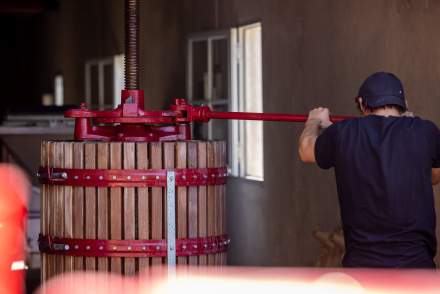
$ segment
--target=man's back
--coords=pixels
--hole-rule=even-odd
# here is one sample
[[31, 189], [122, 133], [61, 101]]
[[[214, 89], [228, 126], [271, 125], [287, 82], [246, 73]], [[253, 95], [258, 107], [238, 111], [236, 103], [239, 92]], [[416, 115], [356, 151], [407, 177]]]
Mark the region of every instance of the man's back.
[[435, 254], [436, 243], [435, 234], [435, 216], [431, 178], [431, 168], [439, 166], [439, 132], [436, 126], [430, 122], [418, 118], [400, 117], [389, 117], [370, 115], [369, 116], [332, 125], [316, 141], [315, 152], [316, 161], [321, 168], [335, 167], [335, 171], [346, 243], [347, 253], [343, 262], [345, 266], [368, 267], [435, 267], [432, 259]]

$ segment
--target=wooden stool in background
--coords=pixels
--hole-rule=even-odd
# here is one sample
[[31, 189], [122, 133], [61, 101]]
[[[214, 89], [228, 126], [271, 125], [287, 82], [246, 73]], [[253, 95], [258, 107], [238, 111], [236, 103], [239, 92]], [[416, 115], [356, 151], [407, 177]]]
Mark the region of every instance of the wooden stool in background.
[[320, 245], [320, 253], [318, 258], [315, 264], [316, 267], [342, 267], [342, 259], [345, 253], [345, 249], [343, 232], [340, 228], [332, 232], [314, 231], [313, 236], [319, 241]]

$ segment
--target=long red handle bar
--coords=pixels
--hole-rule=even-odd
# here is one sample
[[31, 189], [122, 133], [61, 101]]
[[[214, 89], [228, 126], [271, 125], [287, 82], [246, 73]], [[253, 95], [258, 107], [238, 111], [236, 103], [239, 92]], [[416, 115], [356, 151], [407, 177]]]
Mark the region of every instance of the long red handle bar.
[[[247, 120], [270, 121], [298, 122], [307, 122], [308, 115], [287, 114], [269, 113], [261, 113], [239, 112], [214, 112], [210, 111], [205, 115], [210, 119], [224, 119]], [[331, 116], [330, 119], [333, 122], [338, 122], [340, 121], [355, 118], [351, 116]]]

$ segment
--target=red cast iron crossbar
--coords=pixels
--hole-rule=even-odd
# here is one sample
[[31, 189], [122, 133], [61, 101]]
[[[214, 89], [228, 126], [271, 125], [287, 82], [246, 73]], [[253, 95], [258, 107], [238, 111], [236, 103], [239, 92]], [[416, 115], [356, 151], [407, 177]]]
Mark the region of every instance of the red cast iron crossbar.
[[[270, 121], [291, 122], [306, 122], [308, 115], [272, 113], [226, 112], [218, 112], [212, 111], [208, 106], [194, 106], [186, 103], [185, 99], [175, 99], [169, 110], [149, 110], [147, 111], [143, 109], [143, 91], [139, 90], [122, 90], [122, 102], [115, 110], [98, 111], [86, 109], [85, 104], [79, 109], [68, 110], [65, 114], [66, 117], [75, 118], [75, 140], [82, 140], [113, 141], [145, 141], [143, 142], [162, 141], [191, 140], [190, 124], [196, 122], [208, 122], [212, 119], [224, 119]], [[336, 122], [353, 118], [349, 116], [330, 116], [331, 121]]]
[[[39, 246], [40, 252], [49, 254], [75, 256], [98, 257], [167, 257], [167, 240], [113, 240], [89, 239], [59, 238], [40, 234], [39, 239]], [[195, 256], [225, 252], [230, 242], [230, 240], [227, 235], [222, 235], [218, 236], [214, 236], [195, 238], [181, 238], [176, 240], [176, 256]]]

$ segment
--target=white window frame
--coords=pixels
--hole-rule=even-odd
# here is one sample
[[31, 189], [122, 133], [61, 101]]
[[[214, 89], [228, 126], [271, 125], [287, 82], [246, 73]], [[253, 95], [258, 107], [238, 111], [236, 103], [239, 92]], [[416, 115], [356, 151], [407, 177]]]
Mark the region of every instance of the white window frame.
[[86, 102], [88, 106], [92, 106], [92, 76], [91, 78], [92, 67], [98, 67], [98, 106], [100, 110], [106, 107], [105, 102], [105, 85], [104, 66], [113, 66], [113, 94], [114, 92], [113, 101], [113, 107], [116, 107], [120, 104], [121, 100], [120, 94], [122, 89], [124, 88], [124, 54], [120, 54], [112, 57], [92, 59], [85, 62], [85, 94]]
[[[250, 28], [261, 27], [261, 22], [248, 25], [242, 26], [225, 31], [217, 31], [192, 34], [188, 37], [187, 44], [187, 76], [186, 81], [187, 97], [190, 103], [196, 105], [206, 105], [211, 108], [214, 106], [226, 106], [229, 111], [245, 111], [245, 95], [243, 87], [244, 81], [243, 59], [245, 47], [244, 46], [243, 35], [245, 30]], [[246, 121], [230, 120], [228, 123], [228, 129], [229, 137], [227, 141], [228, 145], [228, 152], [230, 171], [232, 176], [244, 178], [249, 180], [264, 181], [264, 164], [262, 161], [263, 177], [252, 177], [247, 174], [245, 160], [246, 143], [244, 142]], [[228, 41], [230, 49], [228, 53], [228, 69], [229, 75], [228, 96], [223, 99], [216, 100], [212, 100], [213, 80], [214, 76], [213, 59], [213, 49], [212, 42], [216, 40], [224, 40]], [[204, 99], [194, 99], [193, 94], [193, 50], [194, 42], [207, 41], [207, 70], [208, 96]], [[208, 123], [208, 139], [212, 141], [213, 135], [212, 124]]]
[[[258, 27], [262, 28], [261, 22], [258, 22], [231, 29], [231, 59], [232, 63], [231, 72], [231, 111], [246, 112], [245, 89], [245, 73], [244, 69], [245, 65], [245, 41], [244, 34], [247, 29], [252, 29]], [[243, 121], [233, 120], [231, 123], [231, 128], [230, 132], [231, 136], [230, 141], [230, 147], [235, 148], [232, 149], [231, 158], [232, 162], [231, 169], [232, 175], [239, 177], [257, 181], [264, 181], [264, 132], [262, 135], [262, 142], [260, 142], [262, 148], [261, 161], [262, 176], [255, 176], [249, 175], [246, 169], [246, 140], [245, 127], [248, 121]]]

